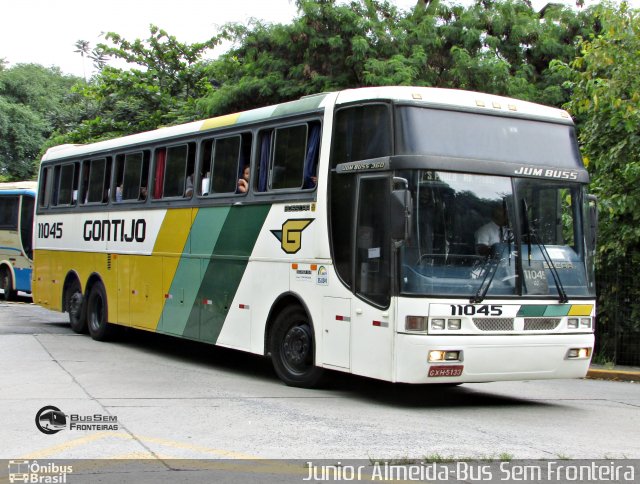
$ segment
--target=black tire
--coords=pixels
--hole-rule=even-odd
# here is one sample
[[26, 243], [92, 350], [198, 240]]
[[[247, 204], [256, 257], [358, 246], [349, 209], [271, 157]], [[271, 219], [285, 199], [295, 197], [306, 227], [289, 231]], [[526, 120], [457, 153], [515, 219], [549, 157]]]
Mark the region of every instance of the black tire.
[[284, 383], [290, 386], [309, 388], [316, 386], [323, 375], [323, 369], [315, 366], [315, 348], [313, 330], [306, 312], [299, 306], [289, 306], [280, 313], [274, 322], [270, 337], [269, 347], [274, 368], [277, 375]]
[[69, 322], [72, 330], [77, 333], [86, 333], [87, 331], [86, 307], [83, 295], [78, 281], [74, 280], [67, 288], [65, 292], [65, 307], [69, 315]]
[[90, 291], [87, 301], [86, 308], [86, 320], [89, 333], [94, 340], [101, 341], [106, 341], [112, 336], [113, 330], [112, 325], [108, 323], [108, 309], [106, 292], [102, 283], [98, 282], [93, 285]]
[[3, 294], [0, 296], [6, 301], [10, 301], [15, 300], [17, 293], [13, 288], [13, 280], [11, 272], [8, 268], [2, 267], [0, 270], [0, 289], [3, 289]]

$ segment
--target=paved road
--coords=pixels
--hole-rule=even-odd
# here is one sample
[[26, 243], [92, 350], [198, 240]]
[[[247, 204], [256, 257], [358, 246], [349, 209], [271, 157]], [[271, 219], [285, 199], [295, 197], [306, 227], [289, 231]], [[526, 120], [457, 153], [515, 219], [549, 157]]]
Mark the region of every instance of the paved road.
[[[126, 331], [116, 342], [102, 343], [74, 333], [65, 325], [66, 315], [51, 312], [27, 303], [0, 303], [0, 360], [3, 370], [0, 380], [0, 412], [3, 428], [0, 459], [102, 458], [264, 458], [313, 459], [450, 457], [455, 458], [640, 458], [640, 384], [592, 380], [535, 381], [470, 384], [452, 388], [395, 385], [338, 374], [322, 390], [289, 389], [276, 378], [267, 360], [251, 355], [137, 331]], [[118, 430], [63, 430], [51, 436], [38, 431], [34, 422], [38, 410], [52, 404], [68, 415], [117, 417]]]

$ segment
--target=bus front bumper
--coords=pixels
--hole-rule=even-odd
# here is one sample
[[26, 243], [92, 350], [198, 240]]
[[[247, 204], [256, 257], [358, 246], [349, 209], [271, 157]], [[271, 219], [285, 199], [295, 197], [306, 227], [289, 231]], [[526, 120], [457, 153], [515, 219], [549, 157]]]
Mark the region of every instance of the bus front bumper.
[[[522, 380], [583, 378], [588, 371], [594, 344], [594, 333], [581, 334], [521, 335], [445, 336], [398, 334], [396, 338], [396, 382], [421, 384], [426, 383], [454, 383]], [[429, 362], [429, 356], [438, 356], [438, 352], [453, 358], [459, 351], [459, 360], [450, 359], [438, 362]], [[579, 349], [588, 349], [576, 357], [572, 357]]]

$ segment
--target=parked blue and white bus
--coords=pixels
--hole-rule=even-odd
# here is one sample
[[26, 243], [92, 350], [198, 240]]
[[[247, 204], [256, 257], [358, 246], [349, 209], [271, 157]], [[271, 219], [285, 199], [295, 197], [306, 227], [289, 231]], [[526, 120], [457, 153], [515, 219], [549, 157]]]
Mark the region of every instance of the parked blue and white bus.
[[36, 190], [36, 182], [25, 182], [0, 183], [0, 290], [5, 300], [10, 300], [16, 297], [18, 291], [31, 293], [31, 281], [33, 262], [32, 247], [33, 221]]

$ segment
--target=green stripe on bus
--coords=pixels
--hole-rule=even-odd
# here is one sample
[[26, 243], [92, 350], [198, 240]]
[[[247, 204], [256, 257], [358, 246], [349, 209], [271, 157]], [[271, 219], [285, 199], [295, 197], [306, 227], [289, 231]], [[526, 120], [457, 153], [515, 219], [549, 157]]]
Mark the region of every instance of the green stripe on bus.
[[567, 316], [572, 306], [570, 305], [549, 305], [545, 311], [544, 314], [545, 317], [560, 316]]
[[251, 205], [249, 206], [235, 206], [231, 208], [215, 244], [211, 258], [207, 261], [203, 260], [203, 275], [197, 295], [184, 329], [183, 336], [208, 342], [215, 343], [217, 340], [245, 271], [246, 267], [271, 205]]
[[522, 305], [517, 313], [517, 317], [534, 317], [543, 316], [547, 307], [546, 305]]
[[517, 317], [555, 317], [568, 315], [572, 305], [522, 305], [517, 313]]
[[231, 207], [215, 207], [217, 208], [200, 209], [192, 225], [190, 233], [185, 245], [185, 249], [171, 284], [170, 293], [173, 297], [164, 306], [161, 323], [161, 332], [182, 335], [195, 302], [198, 290], [201, 284], [204, 271], [200, 269], [202, 257], [209, 261]]

